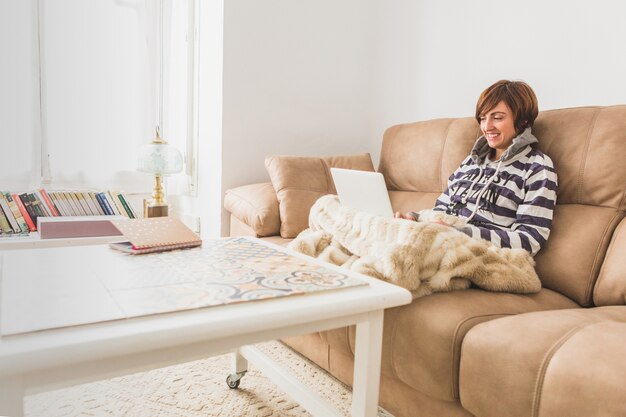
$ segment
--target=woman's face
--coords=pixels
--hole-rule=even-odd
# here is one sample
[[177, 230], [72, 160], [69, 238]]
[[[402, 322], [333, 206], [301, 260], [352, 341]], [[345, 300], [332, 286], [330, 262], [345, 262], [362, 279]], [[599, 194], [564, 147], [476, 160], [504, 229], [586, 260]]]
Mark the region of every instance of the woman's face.
[[494, 108], [490, 110], [480, 118], [480, 127], [490, 147], [495, 149], [495, 159], [499, 159], [502, 154], [511, 144], [513, 139], [516, 135], [514, 124], [514, 118], [512, 112], [508, 106], [504, 101], [500, 101]]

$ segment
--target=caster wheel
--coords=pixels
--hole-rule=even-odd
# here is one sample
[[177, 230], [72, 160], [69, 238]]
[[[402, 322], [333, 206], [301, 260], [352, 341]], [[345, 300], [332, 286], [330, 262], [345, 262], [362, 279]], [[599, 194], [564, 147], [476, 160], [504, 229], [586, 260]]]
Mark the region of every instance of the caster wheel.
[[241, 381], [240, 379], [234, 380], [230, 374], [226, 379], [226, 382], [229, 388], [231, 389], [235, 389], [239, 387]]

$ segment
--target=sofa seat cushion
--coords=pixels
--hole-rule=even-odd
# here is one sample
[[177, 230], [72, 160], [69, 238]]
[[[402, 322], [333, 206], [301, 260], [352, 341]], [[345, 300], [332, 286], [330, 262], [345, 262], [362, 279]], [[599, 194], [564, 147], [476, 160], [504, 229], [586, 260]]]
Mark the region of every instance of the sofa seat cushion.
[[[462, 340], [472, 327], [482, 322], [506, 316], [541, 310], [575, 308], [577, 304], [556, 292], [543, 288], [538, 294], [526, 295], [488, 292], [478, 289], [438, 293], [416, 299], [409, 305], [387, 310], [385, 312], [382, 366], [382, 372], [395, 377], [414, 389], [433, 398], [446, 401], [453, 401], [458, 398], [458, 374]], [[354, 326], [347, 330], [343, 328], [321, 333], [323, 338], [333, 349], [354, 354]]]
[[466, 335], [461, 354], [460, 394], [462, 405], [472, 413], [482, 417], [511, 416], [626, 416], [626, 362], [623, 357], [626, 344], [626, 305], [596, 308], [539, 312], [505, 318], [478, 325]]
[[261, 238], [261, 240], [281, 246], [285, 246], [285, 247], [294, 239], [286, 239], [279, 236], [269, 236], [271, 237], [267, 237]]

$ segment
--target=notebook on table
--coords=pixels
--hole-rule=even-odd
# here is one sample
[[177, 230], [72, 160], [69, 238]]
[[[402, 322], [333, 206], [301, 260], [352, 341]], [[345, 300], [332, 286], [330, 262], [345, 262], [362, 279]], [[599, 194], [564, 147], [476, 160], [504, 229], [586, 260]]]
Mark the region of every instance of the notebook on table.
[[359, 211], [364, 211], [376, 215], [386, 217], [393, 217], [394, 213], [391, 204], [388, 192], [383, 175], [377, 172], [355, 170], [336, 168], [331, 168], [331, 173], [338, 195], [341, 204]]
[[196, 247], [202, 245], [202, 240], [190, 229], [178, 219], [171, 217], [157, 217], [150, 218], [119, 220], [110, 221], [122, 234], [129, 241], [113, 243], [109, 244], [112, 248], [133, 254], [139, 254], [166, 251], [170, 250]]

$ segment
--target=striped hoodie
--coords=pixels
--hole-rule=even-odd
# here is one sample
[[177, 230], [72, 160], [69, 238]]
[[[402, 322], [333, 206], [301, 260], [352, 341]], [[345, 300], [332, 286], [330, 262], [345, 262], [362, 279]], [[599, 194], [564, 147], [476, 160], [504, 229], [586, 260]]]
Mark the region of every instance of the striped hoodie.
[[541, 248], [548, 238], [552, 224], [553, 211], [556, 201], [557, 177], [551, 158], [532, 147], [538, 141], [528, 128], [514, 139], [498, 161], [490, 161], [489, 156], [491, 150], [484, 136], [477, 140], [470, 154], [449, 178], [447, 190], [437, 199], [434, 210], [440, 210], [467, 219], [467, 225], [459, 230], [472, 237], [485, 239], [501, 247], [512, 248], [522, 248], [528, 251], [534, 256]]

